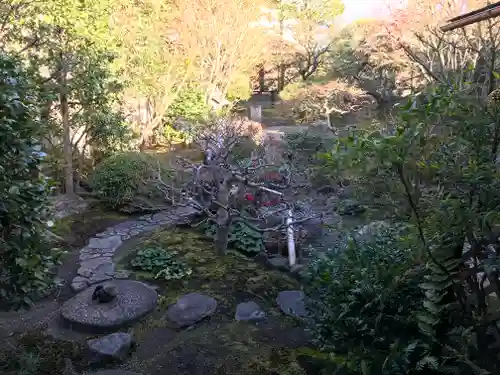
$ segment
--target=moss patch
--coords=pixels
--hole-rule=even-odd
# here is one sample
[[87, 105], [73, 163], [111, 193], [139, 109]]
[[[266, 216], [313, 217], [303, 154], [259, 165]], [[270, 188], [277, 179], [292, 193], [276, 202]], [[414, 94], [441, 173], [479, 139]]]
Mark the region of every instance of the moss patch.
[[131, 219], [130, 216], [122, 214], [113, 211], [105, 210], [101, 205], [94, 205], [87, 210], [78, 214], [70, 215], [56, 221], [52, 231], [57, 235], [63, 238], [66, 245], [75, 248], [79, 248], [85, 246], [91, 236], [95, 234], [103, 231], [107, 228], [118, 223]]
[[222, 310], [230, 312], [231, 318], [237, 303], [242, 301], [252, 299], [266, 307], [274, 306], [277, 293], [283, 290], [300, 288], [298, 282], [279, 272], [264, 269], [252, 260], [236, 252], [229, 252], [224, 258], [218, 255], [210, 240], [195, 232], [179, 229], [169, 229], [154, 232], [147, 238], [141, 240], [129, 254], [120, 261], [122, 267], [129, 268], [129, 262], [134, 256], [136, 251], [148, 247], [159, 247], [171, 251], [178, 251], [178, 260], [188, 265], [192, 270], [192, 275], [181, 280], [162, 281], [158, 280], [151, 280], [152, 276], [142, 273], [135, 275], [139, 278], [149, 279], [159, 286], [163, 304], [167, 306], [175, 301], [184, 294], [195, 291], [208, 294], [217, 299]]
[[74, 342], [56, 340], [39, 331], [31, 331], [20, 336], [15, 345], [9, 346], [0, 351], [0, 373], [7, 375], [55, 375], [63, 374], [65, 366], [64, 358], [70, 359], [77, 370], [81, 370], [88, 367], [88, 363], [84, 358], [84, 348], [82, 344]]
[[[134, 332], [138, 343], [137, 352], [126, 368], [153, 375], [163, 374], [167, 371], [172, 374], [193, 374], [203, 367], [205, 374], [232, 374], [249, 375], [300, 374], [304, 373], [297, 360], [294, 350], [307, 342], [303, 329], [293, 320], [282, 315], [277, 308], [275, 299], [279, 291], [299, 288], [298, 282], [279, 272], [266, 269], [242, 255], [231, 252], [223, 257], [219, 256], [210, 241], [197, 233], [181, 229], [157, 231], [139, 240], [127, 250], [128, 254], [119, 261], [122, 267], [128, 267], [129, 261], [139, 249], [152, 246], [178, 252], [178, 260], [186, 263], [193, 270], [192, 275], [181, 280], [163, 281], [151, 279], [145, 274], [136, 275], [138, 279], [143, 278], [159, 286], [160, 302], [157, 310], [135, 326]], [[188, 330], [177, 330], [171, 327], [165, 316], [166, 309], [181, 296], [190, 292], [199, 292], [216, 298], [219, 305], [216, 313], [209, 319]], [[256, 301], [268, 314], [268, 319], [257, 324], [233, 321], [237, 303], [250, 300]]]

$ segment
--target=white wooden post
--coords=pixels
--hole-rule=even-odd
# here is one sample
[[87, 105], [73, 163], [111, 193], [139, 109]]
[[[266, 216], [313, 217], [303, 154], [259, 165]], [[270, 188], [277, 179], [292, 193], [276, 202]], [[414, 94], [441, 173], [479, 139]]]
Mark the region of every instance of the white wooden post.
[[287, 217], [286, 221], [287, 229], [288, 250], [289, 262], [289, 266], [292, 267], [296, 264], [296, 255], [294, 237], [294, 233], [292, 224], [293, 220], [293, 214], [291, 208], [287, 213]]

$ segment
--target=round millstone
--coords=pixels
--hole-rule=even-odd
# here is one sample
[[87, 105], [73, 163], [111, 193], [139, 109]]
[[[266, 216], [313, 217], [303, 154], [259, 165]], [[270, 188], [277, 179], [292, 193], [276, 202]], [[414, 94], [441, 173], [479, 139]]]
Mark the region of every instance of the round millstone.
[[183, 296], [167, 310], [167, 317], [173, 322], [182, 328], [185, 327], [191, 326], [211, 315], [214, 313], [217, 307], [217, 302], [214, 298], [204, 295], [196, 293], [190, 293]]
[[149, 286], [140, 282], [128, 280], [116, 280], [112, 282], [116, 286], [117, 296], [113, 301], [106, 303], [102, 303], [92, 300], [92, 295], [95, 287], [91, 287], [81, 292], [63, 304], [61, 311], [63, 318], [69, 323], [74, 325], [78, 328], [95, 331], [105, 331], [122, 327], [136, 320], [154, 310], [157, 304], [158, 296], [157, 292]]
[[283, 291], [278, 294], [276, 301], [279, 306], [281, 310], [284, 314], [298, 318], [306, 317], [307, 313], [304, 301], [305, 294], [301, 291]]

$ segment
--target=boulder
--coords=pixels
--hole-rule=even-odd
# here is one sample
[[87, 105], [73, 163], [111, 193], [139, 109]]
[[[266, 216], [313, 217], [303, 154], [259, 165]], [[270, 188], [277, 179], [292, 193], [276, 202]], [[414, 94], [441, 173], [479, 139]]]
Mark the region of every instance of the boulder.
[[176, 303], [169, 307], [167, 314], [168, 319], [182, 328], [191, 326], [204, 319], [212, 315], [216, 310], [217, 306], [217, 302], [214, 298], [204, 295], [196, 293], [189, 293], [178, 299]]
[[239, 304], [236, 309], [235, 318], [236, 321], [258, 321], [264, 319], [266, 316], [265, 312], [263, 311], [257, 303], [253, 301], [243, 302]]
[[267, 261], [268, 265], [273, 268], [278, 270], [287, 271], [289, 268], [289, 261], [286, 257], [278, 255], [277, 256], [273, 256], [268, 258]]
[[123, 360], [127, 357], [133, 342], [133, 338], [132, 334], [123, 332], [117, 332], [99, 338], [87, 340], [87, 344], [89, 349], [92, 354], [93, 359], [97, 362], [104, 360], [105, 361], [110, 359], [115, 360]]
[[297, 318], [301, 318], [306, 316], [307, 314], [304, 301], [304, 293], [301, 291], [283, 291], [278, 294], [276, 301], [279, 306], [280, 310], [285, 314]]

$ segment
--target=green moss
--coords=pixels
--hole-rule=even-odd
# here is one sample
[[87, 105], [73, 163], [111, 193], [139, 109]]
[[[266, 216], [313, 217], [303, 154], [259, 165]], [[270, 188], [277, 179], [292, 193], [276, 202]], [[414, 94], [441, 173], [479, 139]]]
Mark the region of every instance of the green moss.
[[298, 282], [280, 272], [264, 269], [252, 260], [236, 252], [230, 252], [224, 257], [219, 256], [210, 241], [196, 232], [178, 229], [156, 231], [136, 245], [129, 255], [122, 260], [122, 266], [127, 267], [130, 260], [139, 249], [151, 246], [156, 246], [172, 251], [177, 251], [179, 260], [184, 262], [193, 270], [192, 275], [182, 280], [173, 280], [165, 282], [159, 280], [155, 281], [160, 287], [163, 303], [159, 304], [167, 306], [172, 303], [183, 294], [196, 291], [209, 294], [218, 300], [222, 308], [233, 311], [237, 303], [242, 300], [249, 299], [259, 300], [265, 306], [274, 307], [277, 293], [282, 290], [299, 288]]
[[[160, 369], [169, 369], [170, 374], [185, 374], [185, 368], [187, 362], [195, 368], [202, 368], [209, 374], [254, 375], [302, 375], [306, 373], [299, 363], [295, 349], [282, 346], [275, 345], [272, 340], [264, 340], [258, 326], [242, 322], [232, 322], [199, 326], [195, 329], [184, 331], [162, 344], [156, 339], [154, 351], [146, 349], [144, 351], [157, 354], [142, 359], [138, 358], [129, 364], [131, 369], [137, 371], [141, 370], [154, 375], [163, 373]], [[275, 334], [286, 335], [286, 327], [282, 327], [282, 331], [274, 331]]]
[[106, 210], [99, 206], [95, 206], [86, 211], [76, 214], [67, 216], [55, 221], [54, 225], [51, 230], [55, 234], [63, 238], [68, 245], [77, 247], [79, 246], [83, 246], [93, 234], [103, 231], [110, 226], [130, 219], [130, 216], [111, 211]]
[[[185, 367], [203, 368], [206, 373], [240, 375], [298, 375], [304, 373], [297, 360], [293, 342], [303, 339], [303, 330], [296, 328], [297, 323], [281, 314], [277, 308], [275, 300], [278, 291], [299, 288], [298, 282], [279, 272], [266, 269], [239, 253], [231, 252], [222, 257], [218, 255], [211, 242], [198, 233], [179, 229], [173, 229], [156, 231], [141, 239], [128, 248], [128, 255], [120, 260], [122, 267], [126, 267], [136, 251], [144, 247], [157, 246], [178, 252], [179, 260], [187, 263], [194, 271], [187, 279], [171, 281], [154, 281], [159, 287], [160, 298], [157, 310], [134, 326], [134, 333], [139, 346], [138, 355], [128, 364], [131, 370], [155, 375], [162, 374], [168, 369], [169, 373], [176, 375], [193, 373]], [[166, 316], [166, 309], [181, 296], [190, 292], [200, 292], [216, 298], [218, 302], [217, 313], [208, 321], [188, 330], [178, 330], [171, 326]], [[269, 314], [266, 322], [256, 324], [234, 321], [234, 314], [237, 303], [254, 299]]]
[[62, 374], [65, 367], [64, 359], [67, 358], [71, 360], [77, 370], [89, 367], [84, 356], [84, 346], [75, 342], [56, 340], [39, 331], [34, 331], [26, 333], [19, 337], [17, 344], [0, 352], [0, 373], [7, 375], [49, 375]]

